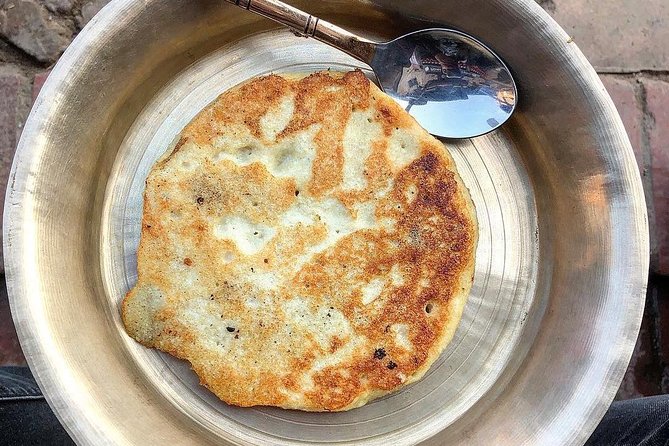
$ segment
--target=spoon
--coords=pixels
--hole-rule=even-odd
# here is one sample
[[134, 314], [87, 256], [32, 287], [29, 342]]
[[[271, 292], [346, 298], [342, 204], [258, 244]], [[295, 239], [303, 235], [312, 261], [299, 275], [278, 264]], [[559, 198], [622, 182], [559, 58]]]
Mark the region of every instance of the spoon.
[[414, 117], [420, 125], [434, 135], [446, 138], [469, 138], [482, 135], [496, 129], [509, 119], [516, 107], [517, 89], [510, 71], [497, 55], [480, 42], [465, 33], [445, 28], [432, 28], [409, 33], [385, 43], [374, 42], [358, 36], [339, 27], [277, 0], [226, 0], [238, 6], [283, 24], [294, 30], [300, 36], [311, 37], [336, 48], [369, 65], [375, 73], [380, 87]]

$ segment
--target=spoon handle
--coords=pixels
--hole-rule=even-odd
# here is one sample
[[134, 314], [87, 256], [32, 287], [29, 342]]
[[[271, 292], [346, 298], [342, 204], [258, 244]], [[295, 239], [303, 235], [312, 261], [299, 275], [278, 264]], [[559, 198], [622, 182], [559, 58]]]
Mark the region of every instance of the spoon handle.
[[313, 38], [341, 50], [359, 60], [369, 64], [376, 51], [377, 44], [354, 34], [329, 22], [318, 18], [278, 0], [225, 0], [231, 3], [287, 26], [295, 31], [298, 35]]

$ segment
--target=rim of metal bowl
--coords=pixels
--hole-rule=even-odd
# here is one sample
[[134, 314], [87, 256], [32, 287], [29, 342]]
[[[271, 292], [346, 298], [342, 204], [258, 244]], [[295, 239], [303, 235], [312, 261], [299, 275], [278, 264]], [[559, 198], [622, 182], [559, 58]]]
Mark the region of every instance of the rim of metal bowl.
[[[7, 285], [14, 320], [27, 361], [55, 414], [73, 438], [82, 443], [91, 441], [90, 434], [94, 431], [97, 439], [105, 439], [105, 433], [97, 431], [95, 426], [81, 409], [68, 405], [67, 397], [56, 389], [60, 372], [52, 367], [54, 359], [48, 352], [49, 345], [42, 344], [32, 333], [39, 330], [39, 318], [26, 312], [31, 302], [40, 301], [40, 290], [33, 282], [32, 274], [37, 270], [37, 263], [20, 264], [19, 259], [25, 260], [26, 247], [34, 249], [34, 242], [26, 236], [31, 225], [30, 214], [22, 208], [23, 198], [34, 180], [31, 172], [40, 147], [33, 143], [44, 130], [42, 123], [48, 115], [51, 101], [58, 93], [60, 86], [68, 82], [68, 72], [76, 69], [78, 60], [91, 50], [93, 44], [101, 35], [115, 29], [117, 15], [140, 5], [132, 0], [115, 0], [102, 9], [75, 39], [53, 69], [30, 114], [18, 146], [11, 170], [4, 211], [4, 245]], [[558, 52], [572, 63], [581, 81], [591, 89], [590, 93], [613, 124], [611, 132], [619, 144], [620, 149], [632, 156], [631, 145], [616, 109], [593, 68], [575, 44], [565, 45], [566, 32], [533, 0], [508, 0], [508, 7], [527, 11], [544, 30], [544, 37], [554, 43]], [[607, 378], [607, 385], [591, 402], [589, 418], [581, 425], [582, 431], [571, 439], [575, 442], [584, 442], [598, 424], [615, 395], [633, 351], [634, 342], [623, 342], [618, 347], [620, 361], [611, 362], [601, 373]], [[627, 206], [638, 213], [638, 239], [631, 241], [631, 246], [643, 253], [648, 253], [647, 219], [640, 179], [635, 180], [630, 174], [632, 191]], [[642, 305], [636, 312], [629, 314], [629, 339], [636, 339], [643, 312]], [[631, 271], [648, 271], [648, 259], [636, 259], [627, 261]]]

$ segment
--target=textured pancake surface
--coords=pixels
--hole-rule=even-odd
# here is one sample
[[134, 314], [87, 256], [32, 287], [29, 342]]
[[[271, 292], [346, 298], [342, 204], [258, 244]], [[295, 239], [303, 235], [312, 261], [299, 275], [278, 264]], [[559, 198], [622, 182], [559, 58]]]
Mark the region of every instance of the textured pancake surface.
[[419, 379], [451, 340], [460, 318], [472, 283], [477, 232], [474, 207], [447, 150], [359, 71], [344, 73], [319, 72], [308, 76], [268, 76], [254, 79], [221, 95], [184, 129], [175, 145], [155, 164], [146, 181], [141, 238], [138, 254], [138, 282], [122, 302], [123, 319], [127, 332], [139, 342], [189, 361], [203, 384], [225, 402], [241, 406], [265, 405], [312, 411], [349, 410]]

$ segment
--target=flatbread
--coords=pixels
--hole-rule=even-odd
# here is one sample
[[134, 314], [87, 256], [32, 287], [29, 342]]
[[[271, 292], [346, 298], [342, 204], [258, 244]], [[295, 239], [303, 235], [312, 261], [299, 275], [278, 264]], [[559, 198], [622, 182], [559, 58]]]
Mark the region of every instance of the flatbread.
[[137, 284], [123, 300], [123, 320], [127, 331], [136, 341], [190, 362], [201, 383], [227, 403], [242, 406], [264, 405], [311, 411], [340, 411], [354, 408], [421, 378], [450, 341], [458, 324], [472, 283], [477, 230], [474, 207], [447, 150], [359, 71], [345, 73], [318, 72], [305, 77], [272, 75], [256, 78], [221, 95], [184, 129], [177, 143], [155, 164], [146, 181]]

